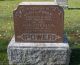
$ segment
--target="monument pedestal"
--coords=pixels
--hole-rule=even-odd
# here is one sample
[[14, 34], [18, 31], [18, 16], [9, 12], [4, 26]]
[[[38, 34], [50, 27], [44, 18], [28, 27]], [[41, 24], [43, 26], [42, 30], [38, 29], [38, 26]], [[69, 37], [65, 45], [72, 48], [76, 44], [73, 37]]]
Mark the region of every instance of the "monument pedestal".
[[9, 44], [7, 49], [9, 62], [10, 65], [15, 65], [13, 64], [18, 65], [68, 65], [69, 63], [70, 51], [69, 46], [65, 39], [64, 38], [64, 43], [21, 43], [15, 42], [15, 38], [14, 36]]

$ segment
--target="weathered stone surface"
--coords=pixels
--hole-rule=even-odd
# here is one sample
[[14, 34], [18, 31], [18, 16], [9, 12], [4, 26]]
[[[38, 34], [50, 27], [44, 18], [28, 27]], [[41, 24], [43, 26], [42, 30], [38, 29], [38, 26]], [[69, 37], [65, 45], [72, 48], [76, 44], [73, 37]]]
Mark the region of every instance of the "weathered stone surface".
[[18, 7], [14, 12], [14, 22], [15, 38], [16, 42], [40, 42], [38, 43], [43, 42], [49, 42], [53, 43], [54, 42], [59, 42], [57, 43], [63, 42], [63, 38], [64, 26], [64, 13], [63, 8], [60, 7], [60, 6], [52, 4], [52, 1], [50, 5], [50, 1], [49, 4], [44, 2], [35, 2], [37, 3], [31, 2], [25, 2], [21, 4], [18, 6]]
[[68, 65], [69, 61], [70, 52], [68, 43], [57, 43], [59, 44], [55, 43], [47, 43], [49, 44], [45, 43], [41, 43], [39, 46], [37, 42], [36, 44], [34, 43], [25, 43], [27, 44], [23, 43], [20, 43], [20, 44], [16, 42], [15, 43], [15, 39], [14, 36], [10, 43], [8, 47], [8, 52], [9, 64], [14, 65], [12, 64], [19, 65]]
[[14, 22], [15, 38], [14, 36], [8, 46], [7, 50], [9, 62], [10, 65], [67, 65], [69, 64], [69, 60], [70, 52], [69, 46], [67, 42], [66, 38], [64, 38], [64, 33], [63, 35], [64, 29], [64, 16], [63, 9], [57, 5], [53, 5], [55, 4], [48, 2], [50, 3], [46, 2], [47, 3], [41, 2], [35, 2], [37, 3], [31, 2], [26, 2], [28, 3], [23, 2], [23, 4], [22, 2], [14, 12]]

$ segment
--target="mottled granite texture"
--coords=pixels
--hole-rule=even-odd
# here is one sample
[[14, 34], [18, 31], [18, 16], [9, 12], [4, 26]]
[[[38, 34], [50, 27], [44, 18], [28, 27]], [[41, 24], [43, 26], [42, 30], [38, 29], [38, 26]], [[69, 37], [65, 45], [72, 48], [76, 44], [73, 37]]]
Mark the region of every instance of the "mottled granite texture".
[[8, 46], [7, 50], [8, 54], [9, 64], [11, 65], [15, 65], [13, 64], [18, 65], [68, 65], [69, 63], [70, 51], [68, 43], [57, 43], [59, 44], [55, 43], [19, 43], [15, 42], [14, 36], [13, 38]]

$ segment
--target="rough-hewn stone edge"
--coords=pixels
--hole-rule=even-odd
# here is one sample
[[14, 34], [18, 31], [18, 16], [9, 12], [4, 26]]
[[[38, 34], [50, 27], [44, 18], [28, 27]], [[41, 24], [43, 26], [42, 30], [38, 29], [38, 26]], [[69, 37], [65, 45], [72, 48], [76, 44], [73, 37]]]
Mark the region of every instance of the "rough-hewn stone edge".
[[[38, 46], [37, 45], [31, 45], [31, 43], [28, 43], [28, 44], [30, 44], [30, 45], [27, 45], [27, 43], [17, 43], [17, 42], [15, 42], [15, 38], [13, 37], [11, 41], [9, 44], [7, 49], [7, 53], [8, 53], [9, 64], [11, 65], [13, 64], [13, 62], [11, 62], [11, 52], [12, 52], [12, 50], [20, 50], [21, 48], [22, 50], [27, 50], [28, 48], [33, 48], [34, 49], [34, 48], [39, 48], [41, 49], [44, 48], [44, 49], [48, 49], [48, 50], [51, 49], [51, 50], [63, 50], [64, 51], [64, 50], [67, 51], [67, 59], [66, 59], [66, 64], [63, 65], [68, 65], [69, 64], [69, 60], [70, 60], [70, 52], [72, 51], [70, 49], [68, 43], [60, 43], [60, 44], [66, 44], [62, 46], [60, 45], [60, 46], [57, 46], [55, 44], [59, 45], [57, 43], [54, 44], [53, 42], [53, 46], [51, 45], [46, 46], [46, 45]], [[36, 44], [36, 43], [33, 43]], [[48, 44], [48, 43], [47, 43]], [[51, 43], [52, 44], [52, 43]], [[26, 44], [26, 45], [25, 44]], [[30, 46], [31, 45], [31, 46]], [[19, 64], [20, 64], [20, 63]]]
[[[68, 65], [69, 64], [70, 54], [70, 49], [68, 48], [56, 49], [58, 48], [49, 48], [45, 47], [47, 48], [42, 48], [38, 47], [40, 48], [30, 48], [32, 49], [36, 50], [34, 49], [43, 49], [44, 50], [45, 49], [47, 52], [47, 49], [49, 50], [58, 51], [65, 51], [66, 53], [66, 57], [67, 55], [66, 59], [66, 63], [63, 65]], [[7, 51], [8, 53], [9, 64], [12, 64], [10, 65], [15, 64], [17, 63], [13, 63], [15, 62], [11, 61], [12, 57], [11, 58], [12, 54], [11, 56], [12, 52], [14, 52], [14, 50], [18, 51], [22, 50], [25, 51], [29, 49], [30, 49], [29, 47], [27, 48], [28, 47], [24, 48], [23, 47], [21, 48], [20, 48], [16, 47], [18, 48], [12, 47], [8, 47]], [[22, 63], [20, 61], [19, 65], [22, 64], [24, 63]], [[64, 54], [64, 53], [63, 52], [63, 54]], [[24, 64], [24, 65], [25, 65], [26, 64]], [[60, 65], [61, 65], [61, 64], [60, 63]]]

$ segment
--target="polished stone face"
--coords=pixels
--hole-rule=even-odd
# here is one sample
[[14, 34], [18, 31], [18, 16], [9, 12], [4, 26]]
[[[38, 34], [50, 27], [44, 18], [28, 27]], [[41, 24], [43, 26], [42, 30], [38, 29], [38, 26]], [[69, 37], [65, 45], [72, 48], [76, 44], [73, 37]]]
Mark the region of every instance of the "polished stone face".
[[63, 38], [64, 26], [64, 13], [62, 8], [57, 5], [19, 5], [17, 9], [13, 12], [14, 14], [13, 13], [14, 18], [13, 16], [14, 20], [14, 24], [15, 36], [15, 41], [18, 42], [40, 42], [38, 43], [43, 42], [53, 42], [51, 43], [60, 42], [58, 43], [63, 42]]

